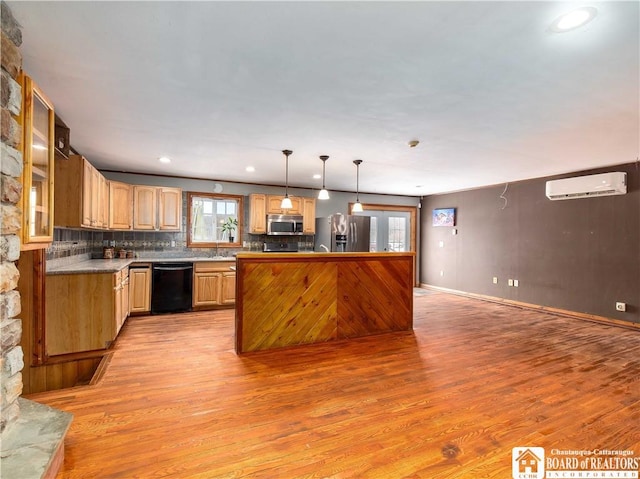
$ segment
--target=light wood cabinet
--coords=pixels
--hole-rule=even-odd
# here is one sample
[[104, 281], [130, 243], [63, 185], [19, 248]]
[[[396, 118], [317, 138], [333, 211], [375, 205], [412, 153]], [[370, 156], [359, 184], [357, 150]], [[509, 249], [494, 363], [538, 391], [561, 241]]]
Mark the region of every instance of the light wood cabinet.
[[79, 155], [72, 155], [66, 160], [55, 161], [56, 190], [55, 201], [55, 225], [61, 227], [68, 227], [75, 228], [79, 227], [99, 229], [106, 228], [108, 224], [108, 216], [109, 196], [108, 183], [104, 176], [83, 157]]
[[158, 229], [168, 231], [174, 230], [178, 232], [181, 228], [182, 210], [182, 191], [180, 188], [158, 187]]
[[46, 281], [46, 353], [50, 356], [96, 350], [108, 348], [116, 337], [124, 316], [124, 300], [122, 294], [123, 272], [115, 273], [79, 274], [48, 275]]
[[273, 195], [267, 195], [267, 214], [297, 215], [302, 214], [302, 199], [299, 197], [289, 197], [292, 203], [292, 209], [284, 209], [280, 208], [282, 200], [285, 196]]
[[125, 268], [116, 274], [115, 299], [114, 297], [115, 310], [114, 319], [116, 326], [116, 337], [129, 315], [129, 269]]
[[278, 214], [303, 215], [303, 234], [315, 234], [315, 208], [316, 202], [315, 198], [299, 197], [290, 197], [293, 208], [288, 210], [282, 210], [280, 206], [283, 196], [276, 195], [254, 194], [250, 194], [250, 234], [267, 234], [266, 216], [269, 214]]
[[133, 205], [132, 186], [128, 184], [115, 181], [109, 181], [109, 220], [108, 225], [109, 229], [128, 230], [132, 229], [133, 224], [132, 220], [133, 212]]
[[266, 214], [267, 209], [266, 206], [266, 194], [252, 194], [249, 196], [250, 204], [250, 217], [249, 232], [252, 234], [266, 234]]
[[130, 313], [149, 313], [151, 308], [151, 268], [149, 264], [144, 265], [132, 265], [129, 270], [129, 289]]
[[22, 175], [23, 192], [22, 199], [22, 249], [32, 249], [45, 248], [53, 241], [54, 207], [54, 111], [52, 104], [32, 80], [28, 76], [23, 74], [21, 78], [23, 93], [23, 103], [20, 119], [23, 131], [23, 159], [24, 165]]
[[315, 234], [315, 210], [316, 202], [315, 198], [302, 198], [303, 206], [303, 234]]
[[134, 230], [149, 230], [180, 231], [182, 218], [182, 190], [179, 188], [144, 186], [135, 185], [133, 188], [133, 216]]
[[139, 186], [137, 185], [133, 187], [133, 208], [134, 230], [155, 230], [157, 223], [157, 188], [152, 186]]
[[233, 305], [235, 302], [235, 282], [236, 276], [235, 271], [231, 270], [235, 263], [233, 262], [196, 262], [194, 268], [193, 308], [204, 309], [208, 307], [216, 307]]
[[109, 190], [108, 181], [103, 175], [98, 172], [98, 218], [98, 227], [103, 228], [108, 228], [109, 216]]

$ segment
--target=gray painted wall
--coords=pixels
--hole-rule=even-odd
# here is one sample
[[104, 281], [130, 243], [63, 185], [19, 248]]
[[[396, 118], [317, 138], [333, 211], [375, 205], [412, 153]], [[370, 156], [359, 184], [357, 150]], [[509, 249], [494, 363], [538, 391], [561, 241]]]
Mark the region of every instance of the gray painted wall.
[[[632, 163], [619, 166], [509, 184], [502, 200], [505, 184], [479, 189], [426, 197], [423, 202], [420, 281], [430, 285], [634, 322], [640, 322], [640, 163]], [[545, 182], [550, 179], [600, 173], [609, 171], [627, 171], [628, 191], [627, 195], [556, 201], [549, 201], [545, 195]], [[432, 227], [431, 210], [443, 207], [455, 207], [457, 211], [457, 235], [452, 235], [450, 227]], [[616, 312], [615, 301], [627, 302], [627, 312]], [[507, 286], [508, 278], [519, 279], [519, 288]], [[494, 276], [498, 276], [498, 284], [491, 283]]]

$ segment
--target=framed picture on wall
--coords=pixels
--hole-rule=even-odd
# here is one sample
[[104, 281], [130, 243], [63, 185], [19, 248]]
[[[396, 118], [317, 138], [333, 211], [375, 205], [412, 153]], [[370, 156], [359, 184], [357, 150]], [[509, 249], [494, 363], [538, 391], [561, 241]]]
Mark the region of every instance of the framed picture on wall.
[[432, 210], [432, 226], [455, 226], [456, 208], [440, 208]]

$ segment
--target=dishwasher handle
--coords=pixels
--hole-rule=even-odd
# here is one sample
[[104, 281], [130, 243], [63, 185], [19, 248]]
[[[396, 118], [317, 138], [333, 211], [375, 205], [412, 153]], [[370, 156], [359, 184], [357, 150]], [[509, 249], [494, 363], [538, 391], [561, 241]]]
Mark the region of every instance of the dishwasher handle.
[[194, 269], [193, 268], [192, 264], [188, 266], [154, 266], [153, 268], [154, 270], [167, 271], [182, 271]]

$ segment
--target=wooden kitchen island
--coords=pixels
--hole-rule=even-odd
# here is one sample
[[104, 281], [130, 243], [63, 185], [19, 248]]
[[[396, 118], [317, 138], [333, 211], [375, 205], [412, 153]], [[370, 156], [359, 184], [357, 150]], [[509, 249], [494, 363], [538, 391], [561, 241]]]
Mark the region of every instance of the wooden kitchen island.
[[236, 352], [239, 353], [352, 338], [387, 332], [413, 330], [413, 275], [414, 253], [238, 253], [237, 258], [236, 285], [236, 314], [235, 318]]

